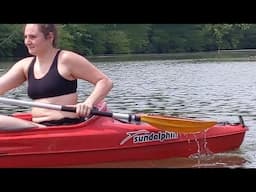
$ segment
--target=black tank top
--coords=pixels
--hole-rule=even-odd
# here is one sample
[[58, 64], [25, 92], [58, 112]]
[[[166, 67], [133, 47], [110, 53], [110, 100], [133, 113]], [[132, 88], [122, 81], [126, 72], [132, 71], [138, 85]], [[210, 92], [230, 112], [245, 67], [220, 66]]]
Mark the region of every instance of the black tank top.
[[61, 50], [59, 50], [55, 56], [52, 64], [51, 65], [49, 70], [45, 76], [37, 80], [34, 76], [34, 64], [36, 60], [35, 56], [31, 63], [28, 70], [28, 86], [27, 90], [28, 96], [32, 99], [37, 99], [51, 97], [59, 96], [72, 93], [75, 93], [77, 88], [77, 80], [71, 80], [71, 81], [66, 79], [59, 74], [57, 67], [58, 60], [58, 56]]

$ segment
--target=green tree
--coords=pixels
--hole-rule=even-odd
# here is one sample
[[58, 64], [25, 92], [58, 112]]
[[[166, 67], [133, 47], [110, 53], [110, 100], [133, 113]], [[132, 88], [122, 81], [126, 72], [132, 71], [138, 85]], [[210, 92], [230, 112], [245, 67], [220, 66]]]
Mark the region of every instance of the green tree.
[[232, 49], [237, 48], [238, 45], [243, 35], [242, 36], [243, 31], [244, 31], [248, 30], [250, 26], [247, 24], [206, 24], [203, 29], [204, 29], [208, 37], [206, 37], [206, 39], [210, 39], [212, 44], [214, 41], [218, 50], [225, 49]]
[[0, 24], [0, 56], [5, 57], [11, 57], [13, 56], [13, 52], [17, 45], [18, 44], [24, 40], [22, 40], [23, 36], [23, 32], [22, 29], [21, 24]]
[[105, 38], [106, 54], [123, 54], [130, 53], [129, 45], [129, 41], [126, 34], [122, 31], [109, 31], [105, 33]]

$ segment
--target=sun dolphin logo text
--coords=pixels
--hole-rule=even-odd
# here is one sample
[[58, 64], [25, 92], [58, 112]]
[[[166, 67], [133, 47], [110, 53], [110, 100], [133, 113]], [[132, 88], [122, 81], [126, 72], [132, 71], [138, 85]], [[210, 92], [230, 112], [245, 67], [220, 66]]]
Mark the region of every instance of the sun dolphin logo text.
[[133, 143], [140, 143], [149, 142], [158, 141], [162, 142], [166, 140], [169, 140], [178, 138], [178, 134], [174, 132], [162, 131], [155, 132], [151, 132], [146, 130], [138, 130], [140, 131], [127, 132], [127, 134], [128, 136], [120, 142], [120, 145], [122, 145], [126, 142], [131, 139], [133, 139]]

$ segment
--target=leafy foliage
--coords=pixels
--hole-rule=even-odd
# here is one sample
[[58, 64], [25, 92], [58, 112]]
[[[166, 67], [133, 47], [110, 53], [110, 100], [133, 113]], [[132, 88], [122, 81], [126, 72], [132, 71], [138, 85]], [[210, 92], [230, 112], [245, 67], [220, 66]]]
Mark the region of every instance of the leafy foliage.
[[[59, 41], [58, 45], [60, 48], [74, 51], [84, 55], [122, 54], [137, 53], [161, 53], [184, 52], [189, 52], [208, 51], [226, 49], [232, 49], [255, 48], [254, 42], [256, 41], [256, 24], [59, 24]], [[24, 55], [25, 49], [23, 42], [23, 28], [21, 24], [0, 24], [0, 57], [10, 57]]]

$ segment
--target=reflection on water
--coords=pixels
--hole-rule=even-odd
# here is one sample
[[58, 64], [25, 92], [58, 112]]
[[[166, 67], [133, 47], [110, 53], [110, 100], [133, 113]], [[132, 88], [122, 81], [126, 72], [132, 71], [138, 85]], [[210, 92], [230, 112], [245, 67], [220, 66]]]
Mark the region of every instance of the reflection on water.
[[247, 162], [242, 156], [230, 154], [213, 154], [211, 155], [202, 155], [198, 157], [184, 158], [173, 158], [158, 160], [138, 161], [116, 162], [104, 163], [87, 165], [83, 165], [75, 168], [83, 167], [88, 168], [234, 168], [241, 167]]
[[193, 165], [192, 166], [192, 167], [205, 168], [234, 168], [243, 167], [243, 165], [248, 161], [242, 157], [237, 155], [223, 154], [213, 154], [211, 155], [198, 157], [197, 159], [197, 163]]
[[[221, 122], [225, 121], [238, 122], [238, 115], [242, 115], [246, 124], [250, 130], [247, 132], [243, 143], [239, 149], [233, 152], [229, 152], [218, 155], [212, 154], [205, 157], [168, 159], [157, 161], [129, 162], [120, 164], [104, 164], [99, 166], [109, 166], [120, 167], [124, 166], [133, 167], [230, 167], [237, 167], [256, 168], [256, 144], [255, 140], [256, 134], [256, 111], [256, 65], [255, 61], [225, 61], [173, 60], [151, 60], [147, 61], [127, 61], [95, 62], [95, 65], [105, 72], [109, 76], [114, 80], [114, 87], [106, 99], [110, 110], [117, 113], [160, 113], [179, 116], [201, 118], [210, 118]], [[26, 83], [24, 85], [7, 93], [5, 96], [11, 98], [28, 100], [26, 93]], [[92, 86], [84, 82], [80, 81], [78, 83], [79, 99], [84, 100], [92, 90]], [[1, 104], [0, 114], [9, 114], [30, 109], [27, 107], [20, 107]], [[10, 63], [0, 63], [0, 74], [10, 67]]]

